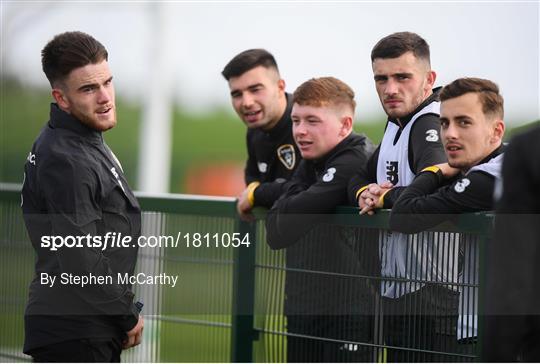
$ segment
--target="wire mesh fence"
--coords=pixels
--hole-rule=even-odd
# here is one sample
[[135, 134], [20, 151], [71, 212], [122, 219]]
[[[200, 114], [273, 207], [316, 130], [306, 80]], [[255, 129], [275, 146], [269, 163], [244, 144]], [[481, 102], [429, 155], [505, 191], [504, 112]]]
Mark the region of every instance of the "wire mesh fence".
[[[216, 362], [239, 361], [271, 362], [324, 361], [334, 362], [451, 361], [473, 361], [477, 356], [478, 318], [481, 253], [488, 231], [485, 224], [472, 228], [462, 225], [409, 235], [400, 235], [388, 230], [388, 216], [383, 213], [375, 218], [359, 217], [352, 208], [326, 218], [297, 243], [287, 249], [272, 251], [265, 242], [264, 220], [249, 225], [236, 219], [234, 199], [210, 199], [182, 196], [140, 196], [143, 213], [143, 237], [171, 236], [180, 239], [175, 246], [144, 246], [139, 249], [137, 271], [154, 276], [165, 275], [178, 277], [177, 284], [135, 284], [136, 297], [144, 302], [145, 331], [142, 345], [123, 352], [123, 360], [131, 362]], [[29, 357], [21, 353], [24, 334], [24, 309], [28, 293], [28, 286], [34, 275], [34, 252], [28, 240], [21, 214], [17, 188], [3, 188], [0, 194], [0, 274], [0, 361], [29, 361]], [[232, 237], [235, 232], [241, 238], [249, 234], [243, 245]]]

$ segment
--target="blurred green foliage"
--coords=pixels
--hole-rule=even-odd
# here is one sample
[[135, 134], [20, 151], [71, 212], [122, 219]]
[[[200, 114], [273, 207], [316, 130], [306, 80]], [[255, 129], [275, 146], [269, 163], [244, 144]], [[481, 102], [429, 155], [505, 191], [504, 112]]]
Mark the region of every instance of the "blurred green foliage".
[[[179, 193], [185, 192], [185, 179], [187, 170], [194, 166], [215, 165], [232, 162], [242, 166], [246, 158], [245, 141], [245, 128], [230, 108], [210, 110], [200, 114], [190, 114], [178, 109], [173, 110], [172, 129], [173, 154], [171, 163], [170, 192]], [[52, 99], [48, 91], [25, 88], [13, 80], [2, 80], [0, 84], [0, 182], [22, 183], [23, 165], [34, 140], [48, 119], [49, 105]], [[117, 96], [117, 109], [118, 123], [115, 128], [104, 134], [104, 138], [121, 161], [128, 179], [133, 187], [137, 190], [137, 164], [140, 142], [139, 134], [141, 115], [141, 106], [129, 102]], [[377, 144], [381, 140], [384, 129], [384, 119], [376, 121], [370, 120], [355, 123], [355, 130], [366, 134]], [[508, 128], [506, 138], [530, 126], [526, 124], [513, 129]]]
[[[191, 114], [175, 109], [173, 113], [172, 130], [173, 152], [171, 164], [171, 192], [180, 193], [184, 192], [184, 182], [187, 169], [191, 166], [213, 165], [225, 162], [232, 162], [242, 166], [246, 158], [245, 141], [245, 127], [230, 109], [216, 109], [200, 114]], [[25, 88], [15, 81], [1, 80], [0, 111], [0, 182], [22, 183], [23, 165], [34, 140], [49, 118], [49, 105], [52, 99], [48, 91]], [[105, 133], [104, 137], [122, 163], [128, 179], [136, 190], [137, 163], [140, 141], [139, 133], [141, 116], [141, 106], [130, 103], [117, 96], [117, 107], [118, 125], [113, 129]], [[382, 134], [382, 124], [362, 123], [355, 125], [355, 130], [364, 132], [378, 143]]]

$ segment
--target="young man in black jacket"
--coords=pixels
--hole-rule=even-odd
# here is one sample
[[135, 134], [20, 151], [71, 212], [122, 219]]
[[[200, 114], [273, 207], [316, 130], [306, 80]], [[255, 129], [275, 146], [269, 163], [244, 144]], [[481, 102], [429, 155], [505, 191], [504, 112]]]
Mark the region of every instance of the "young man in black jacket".
[[247, 187], [238, 199], [237, 208], [240, 217], [246, 220], [252, 220], [251, 209], [256, 206], [269, 207], [280, 197], [284, 187], [283, 183], [290, 179], [300, 160], [298, 150], [292, 138], [290, 113], [292, 108], [291, 96], [285, 92], [285, 82], [280, 76], [277, 64], [272, 54], [263, 49], [249, 49], [235, 56], [225, 67], [222, 74], [229, 84], [232, 104], [238, 115], [248, 128], [246, 139], [248, 155], [245, 170], [245, 180]]
[[[388, 35], [379, 41], [374, 47], [371, 54], [372, 66], [376, 89], [388, 119], [382, 141], [368, 162], [351, 181], [349, 187], [349, 197], [352, 204], [361, 208], [361, 213], [372, 214], [375, 208], [391, 208], [398, 195], [399, 191], [412, 182], [416, 174], [426, 167], [447, 161], [439, 136], [440, 123], [438, 94], [441, 88], [433, 89], [437, 74], [431, 69], [429, 44], [416, 33], [402, 32]], [[407, 300], [410, 295], [421, 289], [417, 284], [400, 284], [400, 279], [414, 279], [417, 272], [412, 272], [405, 267], [411, 262], [405, 247], [407, 238], [404, 234], [388, 231], [379, 240], [379, 257], [373, 257], [373, 261], [380, 257], [380, 274], [388, 280], [381, 281], [380, 287], [385, 321], [385, 340], [388, 345], [404, 346], [408, 328], [392, 318], [397, 316], [396, 312], [403, 312], [401, 301]], [[389, 350], [388, 361], [416, 361], [413, 357], [406, 356], [410, 352]], [[445, 280], [445, 269], [438, 269]], [[419, 264], [424, 258], [414, 255]], [[433, 266], [441, 265], [439, 261], [433, 260]], [[384, 205], [376, 203], [384, 201]], [[374, 243], [366, 241], [366, 245]], [[384, 200], [380, 198], [384, 194]]]
[[366, 288], [360, 288], [365, 282], [360, 279], [336, 277], [335, 274], [360, 274], [360, 264], [353, 245], [341, 239], [339, 229], [317, 229], [314, 237], [309, 232], [317, 225], [323, 225], [338, 206], [346, 204], [348, 182], [358, 167], [366, 163], [373, 149], [371, 142], [366, 137], [351, 132], [355, 107], [354, 92], [346, 84], [332, 77], [310, 79], [297, 88], [293, 96], [293, 107], [291, 115], [293, 123], [293, 135], [303, 158], [286, 191], [269, 212], [266, 219], [267, 243], [274, 249], [287, 248], [287, 264], [285, 312], [288, 320], [288, 357], [289, 362], [301, 362], [371, 361], [370, 350], [357, 345], [298, 337], [293, 335], [306, 335], [353, 342], [368, 342], [371, 338], [371, 322], [364, 315], [366, 311], [365, 302]]
[[[406, 233], [416, 233], [435, 226], [447, 220], [456, 218], [460, 213], [494, 210], [494, 192], [496, 181], [500, 176], [503, 153], [502, 140], [505, 128], [503, 120], [503, 99], [497, 86], [492, 81], [475, 78], [461, 78], [444, 87], [440, 94], [441, 106], [441, 136], [449, 162], [425, 168], [399, 196], [392, 209], [390, 220], [390, 229]], [[469, 285], [478, 284], [478, 275], [479, 251], [477, 243], [464, 238], [461, 247], [464, 255], [462, 259], [463, 265], [459, 282], [465, 285], [460, 288], [461, 297], [458, 322], [453, 317], [424, 316], [425, 322], [439, 322], [434, 326], [451, 328], [446, 335], [435, 330], [427, 333], [436, 349], [438, 344], [447, 343], [439, 349], [463, 351], [467, 354], [474, 354], [472, 346], [463, 346], [460, 350], [455, 347], [455, 339], [470, 343], [475, 341], [477, 334], [477, 290]], [[457, 246], [459, 240], [456, 236], [454, 243], [442, 248], [439, 253], [451, 255], [450, 251]], [[436, 239], [428, 242], [424, 251], [428, 251]], [[434, 288], [443, 285], [445, 281], [430, 285]], [[411, 300], [408, 304], [422, 306], [417, 302]], [[424, 265], [417, 270], [433, 269]], [[441, 307], [451, 304], [440, 300]], [[448, 269], [455, 271], [461, 266], [457, 265]], [[450, 358], [440, 357], [437, 359], [445, 361]], [[439, 342], [434, 341], [439, 336]]]
[[135, 240], [139, 237], [141, 226], [140, 207], [126, 180], [119, 162], [103, 140], [102, 133], [114, 127], [116, 123], [115, 96], [112, 75], [107, 62], [108, 54], [103, 45], [89, 35], [81, 32], [66, 32], [56, 36], [42, 49], [42, 67], [51, 85], [55, 103], [51, 104], [50, 119], [37, 138], [27, 159], [22, 194], [22, 207], [25, 223], [33, 246], [37, 254], [36, 275], [30, 286], [25, 315], [25, 335], [24, 352], [32, 356], [35, 361], [86, 362], [119, 362], [121, 350], [140, 344], [142, 334], [143, 321], [129, 283], [119, 281], [118, 276], [133, 275], [137, 257], [137, 247], [96, 247], [94, 237], [103, 240], [115, 233]]

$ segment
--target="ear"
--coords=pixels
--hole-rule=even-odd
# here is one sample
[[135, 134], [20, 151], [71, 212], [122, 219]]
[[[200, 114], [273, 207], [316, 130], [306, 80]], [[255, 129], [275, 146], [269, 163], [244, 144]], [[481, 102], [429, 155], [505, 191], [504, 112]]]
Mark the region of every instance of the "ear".
[[346, 115], [341, 117], [341, 122], [342, 126], [339, 135], [344, 137], [348, 136], [351, 132], [352, 130], [353, 120], [351, 116], [350, 115]]
[[283, 79], [279, 79], [278, 82], [278, 87], [280, 91], [285, 92], [286, 83], [285, 82]]
[[436, 76], [437, 76], [435, 71], [431, 70], [427, 72], [427, 83], [426, 87], [429, 87], [429, 89], [432, 89], [434, 84], [435, 84]]
[[53, 88], [51, 94], [55, 101], [62, 110], [69, 110], [69, 102], [64, 93], [61, 89], [57, 88]]
[[493, 129], [493, 134], [491, 140], [492, 144], [497, 144], [501, 142], [504, 136], [505, 129], [505, 125], [503, 120], [499, 119], [496, 119], [493, 123], [494, 131]]

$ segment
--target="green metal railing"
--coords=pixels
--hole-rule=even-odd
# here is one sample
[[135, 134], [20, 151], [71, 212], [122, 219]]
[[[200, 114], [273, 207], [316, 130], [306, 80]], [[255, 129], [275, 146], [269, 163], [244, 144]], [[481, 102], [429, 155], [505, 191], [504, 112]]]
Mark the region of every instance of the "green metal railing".
[[[382, 279], [373, 273], [312, 271], [290, 265], [284, 250], [272, 252], [265, 242], [265, 231], [260, 219], [252, 224], [238, 220], [234, 198], [215, 198], [186, 195], [157, 195], [137, 194], [143, 213], [143, 236], [181, 236], [182, 243], [175, 247], [146, 247], [140, 249], [136, 271], [157, 274], [179, 275], [179, 283], [175, 288], [165, 285], [141, 285], [135, 287], [136, 296], [144, 302], [145, 331], [142, 345], [124, 352], [122, 360], [156, 362], [180, 361], [187, 362], [286, 362], [288, 338], [295, 337], [308, 341], [356, 344], [373, 350], [370, 358], [374, 361], [384, 361], [387, 346], [382, 337], [380, 324], [374, 325], [373, 339], [368, 342], [297, 334], [288, 331], [284, 306], [287, 275], [309, 276], [332, 280], [349, 290], [358, 282], [374, 282], [375, 287]], [[0, 184], [0, 271], [2, 279], [0, 285], [0, 360], [24, 361], [30, 359], [21, 352], [23, 337], [23, 317], [28, 285], [33, 276], [34, 254], [26, 234], [20, 208], [20, 186]], [[359, 216], [355, 208], [339, 208], [329, 223], [348, 236], [351, 251], [362, 255], [366, 232], [380, 232], [388, 229], [388, 212], [382, 212], [370, 217]], [[447, 224], [432, 230], [459, 233], [463, 241], [473, 241], [481, 247], [490, 232], [492, 217], [484, 214], [462, 215], [456, 225]], [[251, 245], [234, 248], [212, 243], [211, 236], [223, 237], [235, 233], [248, 234]], [[465, 351], [447, 352], [446, 360], [474, 360], [479, 349], [476, 345]], [[199, 247], [187, 244], [198, 233], [207, 233], [212, 244], [207, 248], [203, 237]], [[452, 283], [461, 290], [469, 287], [478, 295], [477, 282]], [[311, 239], [327, 238], [333, 230], [310, 233]], [[416, 348], [403, 348], [412, 351]]]

